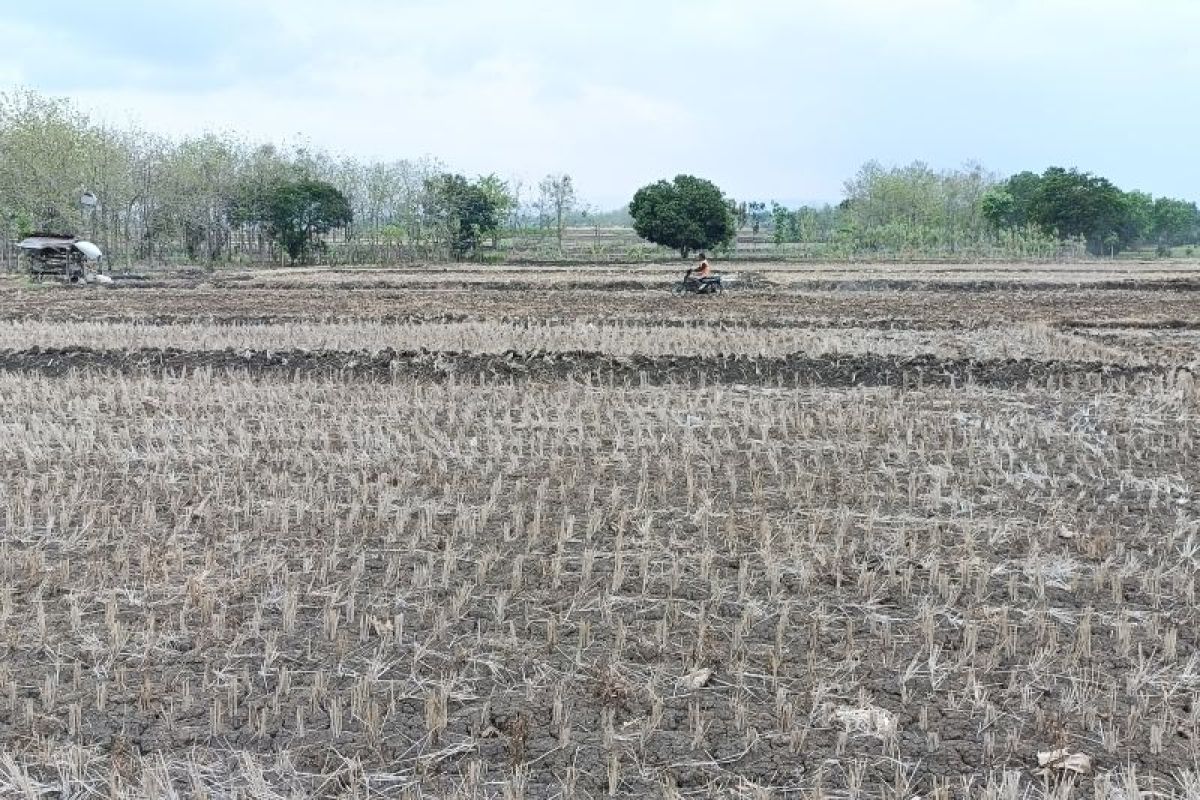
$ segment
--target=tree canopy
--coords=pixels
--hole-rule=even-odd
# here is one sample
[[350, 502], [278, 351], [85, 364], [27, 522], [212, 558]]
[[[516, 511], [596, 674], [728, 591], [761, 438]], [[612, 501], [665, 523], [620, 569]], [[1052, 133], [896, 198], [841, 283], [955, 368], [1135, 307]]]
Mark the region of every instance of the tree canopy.
[[426, 200], [425, 211], [427, 218], [448, 244], [451, 255], [457, 259], [468, 257], [475, 252], [483, 238], [499, 230], [503, 209], [490, 177], [473, 182], [458, 174], [443, 173], [426, 180]]
[[840, 225], [842, 235], [855, 249], [897, 251], [939, 248], [952, 253], [978, 241], [988, 232], [980, 208], [981, 199], [995, 179], [980, 166], [972, 164], [961, 170], [937, 171], [919, 161], [903, 167], [886, 168], [873, 161], [864, 165], [855, 177], [846, 183]]
[[311, 252], [324, 246], [319, 237], [334, 229], [349, 225], [353, 218], [349, 201], [337, 188], [326, 182], [309, 178], [302, 178], [297, 180], [278, 183], [271, 187], [258, 198], [256, 204], [245, 209], [249, 218], [266, 224], [267, 232], [286, 252], [293, 261], [301, 260]]
[[1200, 217], [1195, 204], [1163, 197], [1156, 199], [1143, 192], [1124, 192], [1106, 178], [1077, 170], [1051, 166], [1040, 175], [1030, 172], [1018, 173], [990, 190], [982, 200], [983, 215], [995, 229], [1000, 230], [1032, 226], [1063, 239], [1075, 237], [1085, 240], [1089, 251], [1095, 254], [1110, 253], [1144, 242], [1155, 242], [1162, 248], [1195, 240], [1200, 228]]
[[1130, 207], [1121, 191], [1107, 179], [1074, 169], [1068, 170], [1058, 167], [1051, 167], [1045, 171], [1029, 202], [1028, 211], [1029, 220], [1048, 231], [1053, 231], [1064, 237], [1081, 236], [1085, 238], [1091, 251], [1098, 254], [1112, 245], [1113, 237], [1122, 244], [1128, 243], [1127, 215]]
[[1160, 246], [1168, 247], [1195, 241], [1200, 237], [1200, 211], [1196, 203], [1164, 197], [1160, 197], [1154, 200], [1151, 212], [1151, 228], [1154, 239]]
[[679, 175], [672, 181], [662, 180], [643, 187], [636, 192], [629, 207], [636, 233], [648, 241], [678, 250], [684, 259], [692, 251], [705, 249], [728, 243], [736, 233], [736, 221], [720, 189], [710, 181], [688, 175]]

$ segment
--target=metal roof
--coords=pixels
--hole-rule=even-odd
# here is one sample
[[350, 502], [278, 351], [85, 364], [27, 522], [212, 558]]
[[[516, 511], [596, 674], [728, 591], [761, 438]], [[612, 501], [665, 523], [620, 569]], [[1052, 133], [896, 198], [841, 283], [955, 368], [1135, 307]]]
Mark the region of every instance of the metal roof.
[[47, 235], [37, 235], [28, 237], [17, 243], [18, 248], [31, 250], [52, 249], [69, 249], [74, 246], [77, 238], [73, 237]]

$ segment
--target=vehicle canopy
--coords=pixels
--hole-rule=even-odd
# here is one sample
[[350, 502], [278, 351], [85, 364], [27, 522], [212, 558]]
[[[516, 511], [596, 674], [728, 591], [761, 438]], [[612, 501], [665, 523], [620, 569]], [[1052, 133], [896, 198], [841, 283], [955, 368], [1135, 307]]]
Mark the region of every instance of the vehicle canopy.
[[76, 237], [51, 234], [34, 234], [18, 242], [17, 246], [31, 254], [56, 255], [65, 255], [76, 252], [89, 261], [96, 261], [103, 257], [102, 251], [93, 243]]
[[75, 241], [75, 248], [82, 253], [87, 258], [92, 261], [97, 261], [102, 258], [102, 253], [99, 247], [90, 241], [83, 240]]

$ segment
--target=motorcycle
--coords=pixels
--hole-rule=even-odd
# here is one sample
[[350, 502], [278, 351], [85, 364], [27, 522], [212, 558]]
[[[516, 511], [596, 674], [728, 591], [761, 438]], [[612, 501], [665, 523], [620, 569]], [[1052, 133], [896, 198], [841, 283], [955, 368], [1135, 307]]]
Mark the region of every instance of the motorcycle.
[[704, 278], [692, 277], [693, 269], [688, 269], [680, 282], [673, 285], [672, 294], [678, 296], [686, 294], [722, 294], [723, 288], [722, 278], [719, 274]]

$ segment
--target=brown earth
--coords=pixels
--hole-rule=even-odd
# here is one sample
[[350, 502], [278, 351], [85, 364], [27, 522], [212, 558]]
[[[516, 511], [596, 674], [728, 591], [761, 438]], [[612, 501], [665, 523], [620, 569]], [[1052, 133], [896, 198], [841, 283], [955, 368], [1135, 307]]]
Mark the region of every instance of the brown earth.
[[[699, 326], [725, 337], [758, 325], [988, 330], [1029, 321], [1147, 357], [1149, 364], [887, 356], [617, 357], [592, 352], [502, 353], [42, 348], [34, 341], [0, 359], [0, 747], [45, 796], [179, 796], [464, 797], [1020, 797], [1050, 790], [1057, 797], [1188, 797], [1200, 784], [1200, 517], [1200, 392], [1195, 381], [1196, 276], [1124, 286], [1065, 288], [1031, 268], [1027, 285], [1002, 291], [986, 277], [952, 287], [865, 281], [820, 290], [778, 286], [682, 300], [639, 285], [605, 293], [562, 278], [493, 285], [448, 277], [442, 289], [375, 289], [351, 271], [328, 286], [269, 289], [197, 275], [170, 278], [161, 288], [0, 288], [0, 320], [136, 320], [169, 327], [178, 322], [592, 320], [635, 326]], [[1092, 757], [1088, 774], [1038, 773], [1038, 753], [1061, 747]], [[0, 763], [0, 796], [18, 796], [12, 769]]]
[[162, 324], [182, 321], [255, 322], [436, 319], [442, 317], [481, 319], [617, 319], [640, 323], [671, 322], [723, 322], [729, 324], [809, 324], [813, 321], [930, 326], [978, 326], [1031, 321], [1093, 325], [1124, 321], [1156, 327], [1200, 324], [1200, 305], [1191, 291], [1148, 291], [1079, 289], [1011, 290], [1003, 292], [939, 291], [853, 291], [732, 290], [720, 297], [671, 297], [665, 288], [622, 291], [536, 289], [531, 291], [459, 289], [366, 290], [326, 288], [286, 290], [205, 288], [202, 284], [191, 288], [79, 288], [49, 287], [0, 292], [0, 320], [39, 319], [64, 320], [138, 320]]

